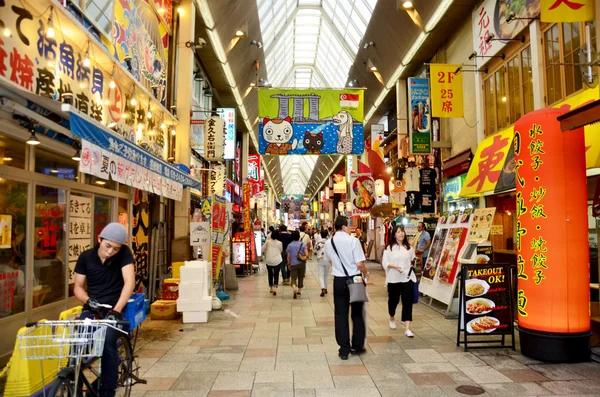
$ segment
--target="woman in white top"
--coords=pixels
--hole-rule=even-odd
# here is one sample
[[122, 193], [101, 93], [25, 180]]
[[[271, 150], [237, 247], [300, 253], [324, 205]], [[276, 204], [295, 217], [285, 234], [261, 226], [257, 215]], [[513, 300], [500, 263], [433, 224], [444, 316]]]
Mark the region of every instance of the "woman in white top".
[[390, 316], [389, 325], [391, 329], [396, 329], [395, 317], [396, 309], [401, 297], [402, 303], [402, 315], [401, 319], [405, 324], [405, 335], [408, 337], [415, 337], [410, 328], [410, 324], [412, 320], [412, 312], [414, 287], [416, 283], [416, 276], [414, 271], [411, 271], [413, 261], [415, 258], [415, 251], [409, 244], [402, 225], [398, 225], [393, 228], [392, 235], [392, 240], [383, 253], [382, 264], [386, 272], [386, 280], [388, 291], [388, 311]]
[[318, 275], [319, 281], [321, 288], [321, 292], [320, 296], [323, 297], [327, 292], [328, 280], [328, 276], [331, 271], [331, 265], [329, 261], [325, 256], [325, 245], [328, 238], [328, 230], [321, 230], [320, 234], [315, 234], [315, 238], [316, 242], [314, 246], [315, 247], [314, 251], [315, 251], [318, 263]]
[[279, 276], [279, 271], [281, 267], [283, 247], [282, 242], [278, 240], [279, 236], [279, 230], [273, 230], [262, 247], [262, 252], [264, 253], [266, 260], [270, 292], [276, 297], [276, 290], [278, 286]]

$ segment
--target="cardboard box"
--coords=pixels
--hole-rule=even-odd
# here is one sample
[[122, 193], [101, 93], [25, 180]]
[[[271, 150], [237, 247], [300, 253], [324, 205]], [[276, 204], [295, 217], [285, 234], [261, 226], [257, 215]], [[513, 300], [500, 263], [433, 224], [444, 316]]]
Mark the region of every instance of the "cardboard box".
[[177, 301], [158, 300], [151, 304], [151, 320], [174, 320], [180, 317], [180, 313], [176, 311]]

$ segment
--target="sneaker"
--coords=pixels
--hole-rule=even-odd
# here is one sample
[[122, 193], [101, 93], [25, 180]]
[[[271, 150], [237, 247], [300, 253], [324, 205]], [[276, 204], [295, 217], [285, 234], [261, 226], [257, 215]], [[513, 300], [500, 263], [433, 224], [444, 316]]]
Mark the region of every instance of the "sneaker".
[[396, 322], [392, 320], [390, 320], [389, 323], [389, 328], [392, 329], [397, 329]]
[[294, 291], [293, 295], [293, 299], [297, 299], [297, 292]]
[[412, 331], [408, 330], [406, 330], [404, 334], [406, 334], [404, 335], [410, 338], [413, 338], [414, 337], [414, 333]]
[[360, 347], [362, 348], [355, 349], [351, 349], [351, 354], [354, 355], [359, 355], [365, 353], [367, 351], [365, 347]]

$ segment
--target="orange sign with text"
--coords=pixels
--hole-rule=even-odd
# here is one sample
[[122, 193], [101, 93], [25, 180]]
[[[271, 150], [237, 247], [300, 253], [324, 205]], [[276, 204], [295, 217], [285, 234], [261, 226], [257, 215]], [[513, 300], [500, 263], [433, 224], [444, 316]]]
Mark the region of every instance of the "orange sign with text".
[[464, 118], [463, 95], [463, 81], [461, 72], [456, 73], [460, 65], [439, 64], [430, 64], [431, 98], [432, 116], [443, 118]]
[[242, 197], [243, 201], [243, 219], [244, 231], [247, 232], [252, 230], [251, 220], [250, 197], [251, 187], [249, 183], [243, 183], [243, 193]]
[[595, 11], [594, 4], [594, 0], [540, 0], [541, 16], [541, 22], [578, 22], [593, 21]]
[[583, 128], [565, 133], [560, 132], [560, 123], [555, 119], [567, 111], [568, 107], [557, 109], [544, 109], [532, 112], [519, 120], [515, 126], [516, 211], [517, 215], [516, 240], [518, 275], [517, 297], [519, 326], [531, 330], [558, 333], [576, 333], [590, 331], [589, 302], [589, 253], [587, 231], [587, 194], [584, 133]]

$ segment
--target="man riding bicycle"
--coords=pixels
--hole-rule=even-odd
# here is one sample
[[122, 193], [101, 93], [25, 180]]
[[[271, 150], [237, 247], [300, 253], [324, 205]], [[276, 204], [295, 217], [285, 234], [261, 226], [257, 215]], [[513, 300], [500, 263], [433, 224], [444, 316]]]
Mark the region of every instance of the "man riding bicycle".
[[[108, 315], [111, 319], [122, 320], [121, 314], [132, 294], [135, 284], [134, 258], [130, 249], [126, 244], [127, 240], [127, 229], [119, 223], [110, 223], [101, 232], [98, 238], [98, 243], [95, 247], [85, 251], [80, 255], [75, 266], [74, 285], [74, 293], [77, 299], [85, 304], [81, 318], [93, 317], [99, 308], [99, 304], [109, 305], [113, 308]], [[101, 363], [101, 376], [100, 397], [114, 397], [118, 379], [119, 361], [117, 341], [118, 331], [108, 327]], [[87, 279], [87, 293], [84, 287]]]

